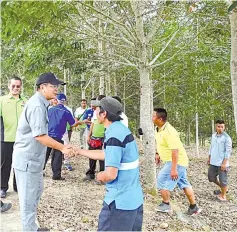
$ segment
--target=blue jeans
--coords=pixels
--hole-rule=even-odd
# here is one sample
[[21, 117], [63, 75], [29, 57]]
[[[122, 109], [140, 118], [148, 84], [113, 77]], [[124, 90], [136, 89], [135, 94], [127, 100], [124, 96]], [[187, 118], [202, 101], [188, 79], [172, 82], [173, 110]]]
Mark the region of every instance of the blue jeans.
[[187, 171], [186, 167], [178, 165], [177, 164], [178, 179], [176, 180], [172, 180], [170, 175], [172, 164], [172, 162], [166, 162], [165, 164], [158, 174], [157, 183], [158, 188], [162, 190], [166, 190], [173, 191], [177, 184], [180, 189], [183, 189], [191, 186], [188, 180], [187, 179]]
[[114, 200], [110, 205], [107, 205], [104, 201], [103, 206], [103, 207], [99, 216], [99, 220], [98, 231], [141, 231], [142, 229], [143, 215], [143, 205], [134, 210], [124, 210], [116, 209], [116, 205]]

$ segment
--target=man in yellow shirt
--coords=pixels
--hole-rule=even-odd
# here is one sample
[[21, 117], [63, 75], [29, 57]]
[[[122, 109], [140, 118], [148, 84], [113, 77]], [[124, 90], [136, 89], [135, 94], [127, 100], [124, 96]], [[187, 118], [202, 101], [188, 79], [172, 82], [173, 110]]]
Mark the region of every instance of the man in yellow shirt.
[[156, 150], [157, 150], [155, 159], [157, 164], [160, 162], [160, 158], [164, 162], [164, 166], [160, 171], [158, 175], [157, 184], [160, 190], [163, 201], [158, 207], [157, 211], [162, 212], [171, 212], [170, 199], [170, 191], [173, 191], [176, 185], [183, 190], [189, 201], [190, 205], [187, 214], [190, 215], [197, 214], [201, 211], [196, 204], [194, 193], [192, 187], [187, 179], [188, 158], [185, 150], [177, 132], [176, 129], [167, 122], [167, 113], [165, 109], [161, 108], [155, 108], [153, 114], [152, 120], [156, 127], [155, 135], [156, 143]]
[[[18, 123], [19, 118], [22, 112], [27, 99], [21, 95], [22, 80], [18, 76], [13, 76], [9, 81], [8, 86], [9, 94], [0, 97], [0, 113], [1, 135], [1, 177], [0, 181], [1, 189], [1, 198], [6, 198], [6, 193], [9, 187], [8, 183], [9, 181], [12, 163], [12, 159], [13, 147], [15, 140]], [[13, 177], [13, 187], [14, 191], [18, 191], [17, 190], [15, 175]]]

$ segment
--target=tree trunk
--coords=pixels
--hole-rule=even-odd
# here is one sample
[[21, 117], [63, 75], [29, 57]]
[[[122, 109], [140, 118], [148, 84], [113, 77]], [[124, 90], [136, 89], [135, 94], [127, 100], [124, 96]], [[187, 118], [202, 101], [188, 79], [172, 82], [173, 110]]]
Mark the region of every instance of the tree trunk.
[[85, 90], [86, 92], [85, 87], [85, 75], [83, 72], [81, 75], [81, 93], [82, 99], [85, 99]]
[[230, 16], [231, 32], [231, 74], [232, 90], [233, 104], [234, 110], [234, 114], [236, 129], [236, 135], [237, 133], [237, 8], [236, 8], [231, 12]]
[[113, 79], [114, 79], [113, 90], [114, 88], [114, 96], [117, 96], [117, 85], [116, 76], [116, 72]]
[[145, 68], [140, 68], [139, 72], [140, 76], [140, 91], [141, 89], [140, 96], [140, 127], [142, 128], [143, 132], [143, 147], [145, 154], [145, 158], [143, 163], [144, 175], [143, 181], [145, 189], [150, 190], [155, 188], [155, 184], [156, 172], [154, 159], [155, 151], [154, 127], [151, 119], [151, 113], [152, 109], [151, 102], [151, 88], [150, 81], [149, 72], [148, 68], [143, 67]]
[[198, 117], [198, 113], [196, 113], [196, 154], [198, 158], [199, 156], [199, 134], [198, 136], [199, 132], [198, 131], [199, 127], [198, 122], [199, 124]]
[[[99, 21], [99, 36], [100, 34], [98, 41], [98, 47], [99, 57], [102, 58], [103, 56], [103, 48], [102, 33], [103, 35], [102, 22], [100, 18]], [[100, 77], [99, 94], [102, 95], [104, 95], [105, 92], [104, 87], [104, 81], [105, 83], [104, 76], [104, 70], [103, 72], [104, 66], [102, 64], [101, 65], [100, 70], [101, 68]]]
[[143, 168], [142, 166], [143, 174], [143, 184], [146, 191], [156, 191], [155, 178], [156, 180], [156, 172], [154, 159], [155, 153], [155, 148], [154, 127], [151, 118], [152, 107], [152, 103], [153, 99], [151, 95], [152, 91], [151, 92], [150, 70], [148, 65], [149, 61], [148, 56], [148, 46], [146, 41], [145, 36], [143, 21], [143, 15], [146, 3], [145, 1], [131, 1], [131, 6], [133, 10], [135, 16], [136, 26], [136, 34], [138, 38], [138, 52], [140, 60], [137, 68], [139, 72], [140, 78], [140, 126], [143, 131], [143, 141], [142, 139], [144, 153]]
[[[64, 83], [66, 83], [67, 79], [67, 71], [64, 67]], [[64, 94], [67, 95], [67, 88], [65, 84], [64, 87]]]

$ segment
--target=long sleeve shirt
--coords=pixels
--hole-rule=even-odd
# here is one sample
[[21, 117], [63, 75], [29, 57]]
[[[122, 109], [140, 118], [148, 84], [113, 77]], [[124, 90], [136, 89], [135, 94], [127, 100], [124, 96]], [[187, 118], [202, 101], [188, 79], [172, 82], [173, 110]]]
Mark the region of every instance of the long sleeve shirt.
[[[211, 140], [211, 144], [209, 152], [210, 158], [210, 164], [216, 166], [221, 166], [224, 159], [229, 159], [232, 149], [232, 141], [229, 135], [225, 132], [224, 132], [221, 134], [214, 133], [212, 136]], [[229, 166], [229, 160], [227, 163], [227, 166]]]

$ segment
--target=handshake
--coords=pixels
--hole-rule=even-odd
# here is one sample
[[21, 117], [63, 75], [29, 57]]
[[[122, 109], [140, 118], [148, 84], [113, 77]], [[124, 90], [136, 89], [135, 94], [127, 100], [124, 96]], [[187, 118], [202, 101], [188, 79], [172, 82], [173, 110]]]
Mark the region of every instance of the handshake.
[[80, 155], [80, 150], [81, 150], [78, 146], [74, 146], [67, 144], [69, 145], [64, 145], [63, 150], [62, 148], [62, 152], [65, 156], [66, 155], [67, 158], [69, 158], [73, 157], [77, 155]]

